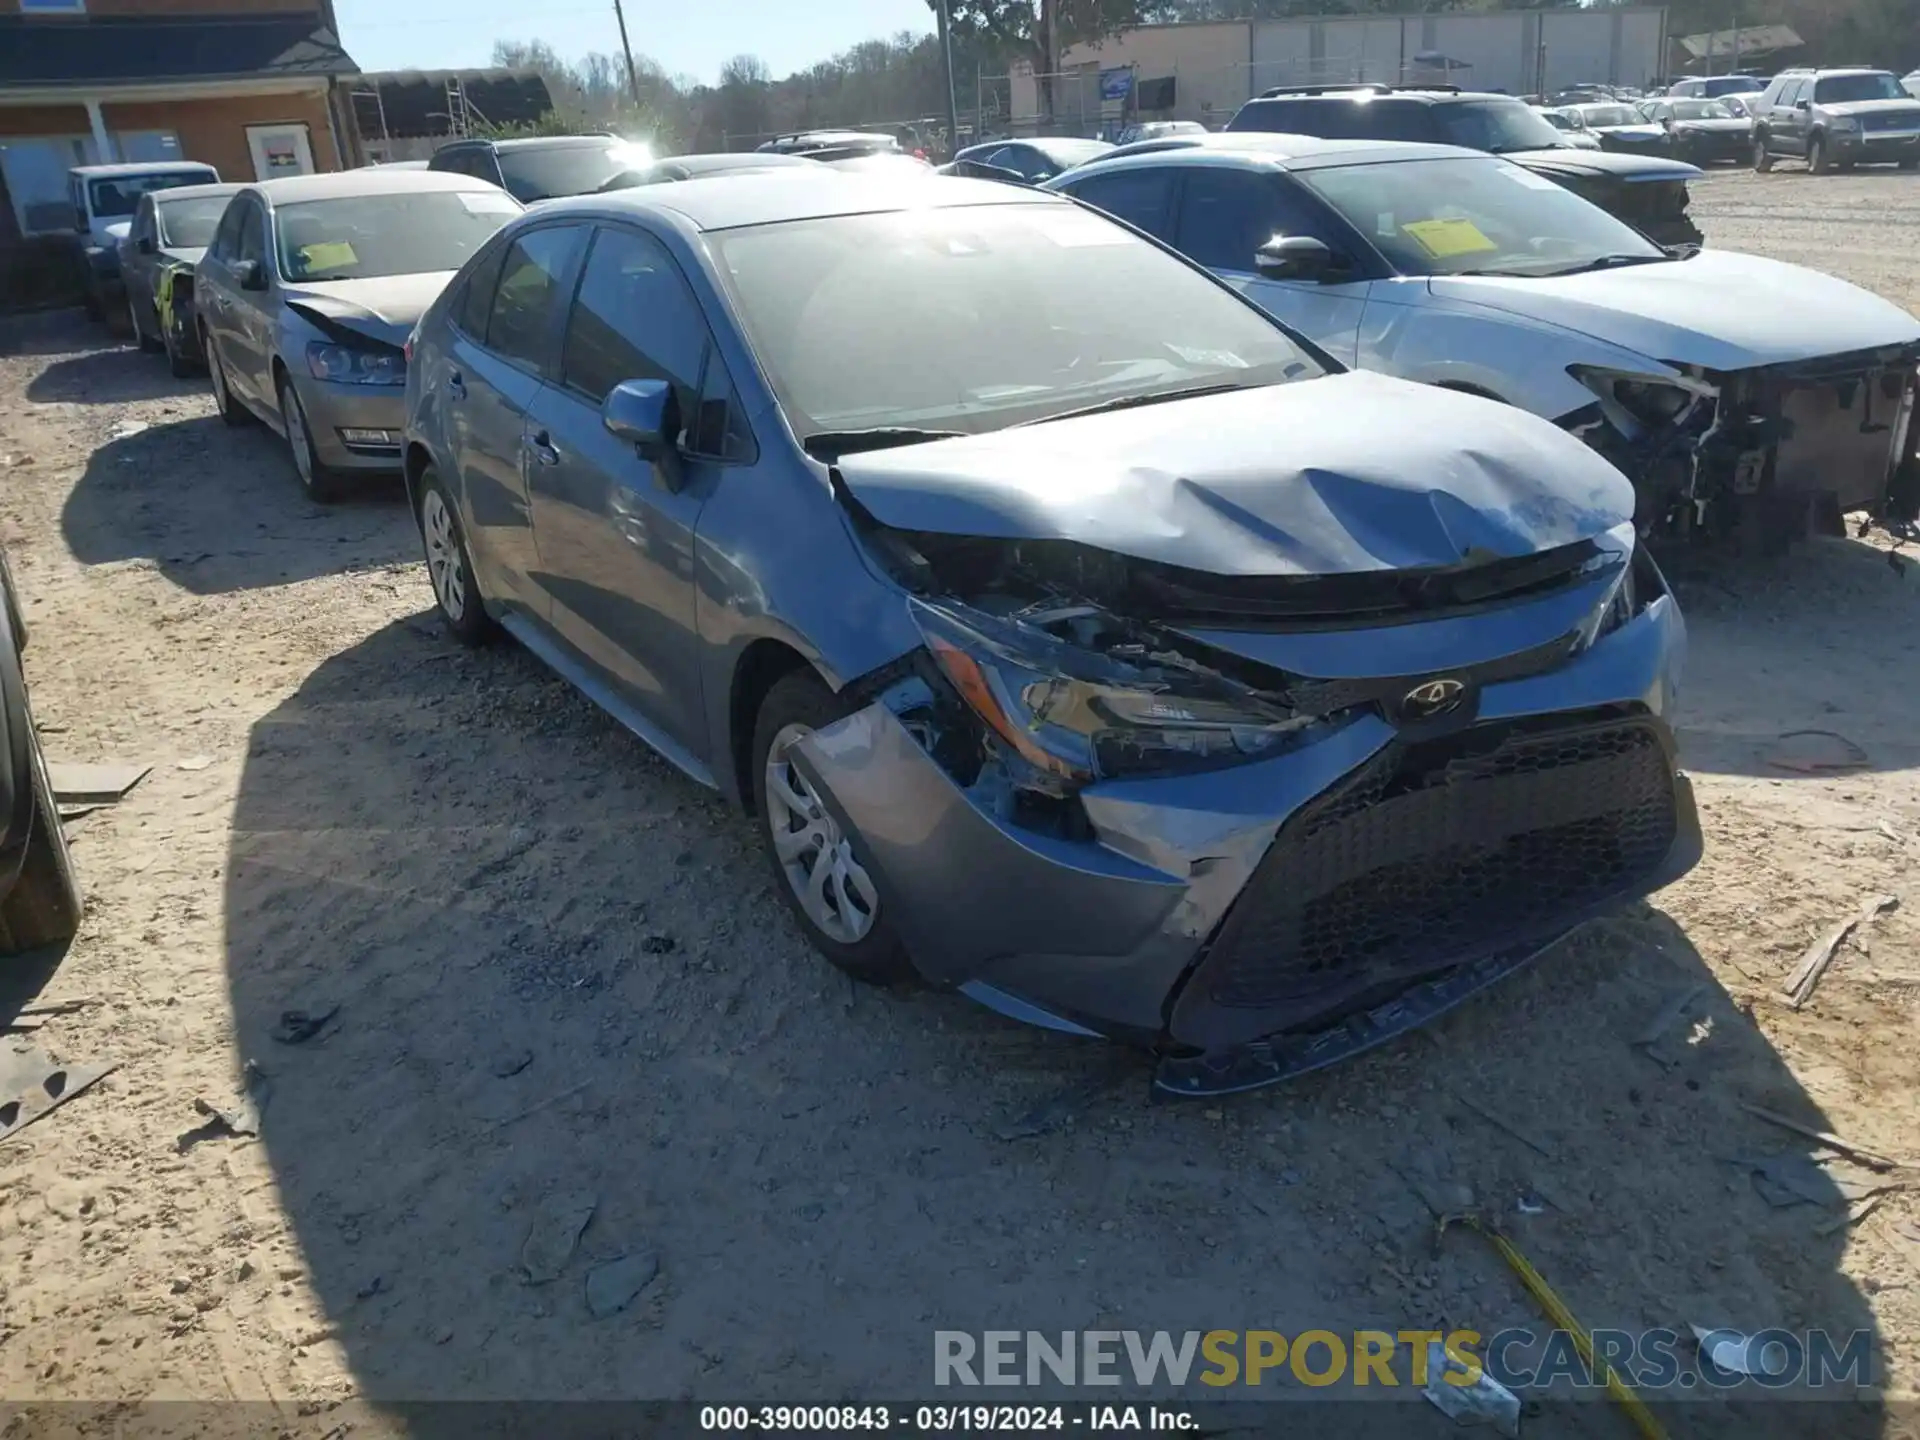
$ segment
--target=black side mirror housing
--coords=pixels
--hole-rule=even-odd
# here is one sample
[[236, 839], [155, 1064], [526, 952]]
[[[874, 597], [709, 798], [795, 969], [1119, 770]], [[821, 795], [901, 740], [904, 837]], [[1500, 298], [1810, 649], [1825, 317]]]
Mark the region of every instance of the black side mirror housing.
[[682, 481], [678, 443], [682, 426], [677, 395], [670, 383], [655, 378], [624, 381], [609, 392], [602, 404], [602, 423], [611, 434], [631, 444], [639, 456], [654, 466], [656, 481], [664, 490], [679, 491]]
[[265, 269], [261, 261], [252, 259], [236, 261], [233, 269], [234, 277], [241, 289], [249, 291], [263, 291], [268, 288]]
[[1266, 279], [1324, 282], [1343, 267], [1341, 261], [1323, 241], [1311, 236], [1275, 236], [1254, 253], [1254, 270]]

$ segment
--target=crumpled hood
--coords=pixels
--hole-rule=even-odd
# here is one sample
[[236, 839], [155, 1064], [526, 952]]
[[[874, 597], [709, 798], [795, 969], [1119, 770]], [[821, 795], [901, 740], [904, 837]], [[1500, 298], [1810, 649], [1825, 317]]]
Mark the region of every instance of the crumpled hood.
[[1500, 157], [1541, 173], [1612, 177], [1629, 182], [1660, 180], [1690, 180], [1702, 177], [1704, 172], [1691, 164], [1657, 156], [1566, 147], [1506, 153]]
[[455, 272], [447, 271], [288, 286], [283, 292], [284, 303], [307, 318], [328, 322], [398, 347], [404, 344], [418, 319], [448, 285]]
[[1920, 340], [1920, 320], [1875, 294], [1818, 271], [1736, 252], [1706, 249], [1688, 259], [1555, 278], [1435, 277], [1429, 282], [1433, 294], [1547, 322], [1662, 361], [1697, 365], [1724, 372]]
[[1628, 480], [1584, 444], [1525, 411], [1372, 373], [1351, 373], [844, 457], [835, 467], [856, 500], [880, 523], [903, 530], [1008, 539], [1056, 539], [1218, 575], [1300, 575], [1459, 565], [1470, 554], [1513, 558], [1597, 536], [1631, 516], [1634, 496]]

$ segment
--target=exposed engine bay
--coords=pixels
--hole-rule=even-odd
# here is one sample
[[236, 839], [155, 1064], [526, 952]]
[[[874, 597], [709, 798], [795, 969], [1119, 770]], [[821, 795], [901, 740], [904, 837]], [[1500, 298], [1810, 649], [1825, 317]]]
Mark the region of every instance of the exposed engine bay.
[[1580, 373], [1599, 401], [1561, 423], [1613, 461], [1636, 484], [1636, 527], [1650, 539], [1726, 541], [1757, 552], [1773, 552], [1810, 533], [1844, 534], [1844, 515], [1861, 511], [1881, 525], [1908, 526], [1920, 511], [1920, 459], [1916, 459], [1913, 414], [1920, 382], [1920, 345], [1910, 344], [1729, 373], [1680, 366], [1678, 376], [1661, 379], [1593, 370]]

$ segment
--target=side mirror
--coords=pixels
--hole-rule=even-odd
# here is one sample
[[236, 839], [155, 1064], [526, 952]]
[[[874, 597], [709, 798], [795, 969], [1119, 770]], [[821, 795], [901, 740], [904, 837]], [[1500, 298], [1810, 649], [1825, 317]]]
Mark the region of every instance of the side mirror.
[[602, 421], [608, 432], [632, 445], [639, 456], [654, 465], [657, 484], [672, 492], [681, 488], [680, 458], [677, 445], [681, 430], [678, 400], [671, 383], [655, 379], [623, 381], [608, 394], [602, 405]]
[[150, 237], [142, 235], [136, 242], [136, 250], [143, 255], [152, 255], [157, 252], [154, 240]]
[[1796, 102], [1795, 108], [1799, 110], [1810, 110], [1811, 102], [1807, 99], [1802, 99]]
[[236, 281], [241, 289], [249, 291], [263, 291], [268, 288], [266, 274], [262, 262], [254, 258], [235, 262], [233, 272]]
[[1254, 268], [1264, 278], [1278, 280], [1324, 281], [1341, 266], [1330, 248], [1322, 241], [1312, 236], [1276, 236], [1255, 251]]

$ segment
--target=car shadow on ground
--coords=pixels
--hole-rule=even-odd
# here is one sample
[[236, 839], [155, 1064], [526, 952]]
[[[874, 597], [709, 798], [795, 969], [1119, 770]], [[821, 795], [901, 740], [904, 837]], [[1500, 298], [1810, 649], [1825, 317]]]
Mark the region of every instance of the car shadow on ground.
[[[257, 423], [230, 428], [213, 415], [149, 427], [94, 449], [84, 474], [67, 497], [62, 517], [64, 536], [75, 557], [87, 565], [149, 559], [173, 582], [194, 593], [211, 594], [298, 581], [321, 575], [395, 564], [418, 558], [419, 545], [398, 475], [369, 477], [343, 502], [322, 507], [305, 499], [282, 440]], [[217, 469], [218, 481], [171, 488], [159, 476], [204, 476]]]
[[[393, 624], [326, 662], [251, 734], [226, 879], [226, 962], [240, 1050], [269, 1076], [262, 1139], [309, 1278], [368, 1400], [595, 1398], [933, 1399], [934, 1330], [1475, 1328], [1547, 1325], [1493, 1249], [1463, 1230], [1435, 1244], [1434, 1209], [1484, 1208], [1588, 1326], [1873, 1329], [1867, 1303], [1840, 1270], [1839, 1194], [1774, 1209], [1752, 1183], [1753, 1164], [1801, 1147], [1739, 1107], [1754, 1103], [1825, 1128], [1794, 1075], [1672, 922], [1648, 906], [1582, 929], [1510, 982], [1417, 1036], [1290, 1085], [1216, 1103], [1150, 1104], [1143, 1061], [1108, 1045], [1023, 1029], [944, 994], [857, 989], [811, 954], [780, 905], [750, 824], [647, 752], [514, 645], [460, 651], [423, 617]], [[1686, 1405], [1687, 1435], [1812, 1434], [1746, 1390], [1737, 1404]], [[649, 1254], [659, 1270], [628, 1308], [594, 1319], [586, 1279], [604, 1264]], [[1559, 1412], [1554, 1434], [1611, 1436], [1626, 1423], [1600, 1403]], [[1825, 1404], [1819, 1434], [1880, 1434], [1877, 1408]], [[1404, 1434], [1445, 1434], [1445, 1421], [1407, 1388]], [[571, 1214], [588, 1220], [575, 1248], [524, 1248]], [[335, 1011], [318, 1036], [287, 1044], [288, 1014]]]
[[199, 396], [206, 392], [206, 381], [172, 377], [164, 357], [142, 351], [96, 329], [89, 332], [66, 329], [69, 346], [89, 345], [98, 347], [54, 361], [33, 377], [26, 396], [33, 403], [94, 404], [107, 405]]
[[[1690, 770], [1792, 780], [1797, 772], [1773, 763], [1769, 757], [1802, 758], [1832, 749], [1863, 770], [1894, 770], [1920, 765], [1920, 734], [1911, 723], [1910, 678], [1920, 667], [1920, 566], [1854, 539], [1822, 538], [1799, 544], [1786, 556], [1761, 562], [1724, 556], [1684, 557], [1668, 566], [1689, 628], [1690, 644], [1680, 703], [1682, 760]], [[1780, 737], [1809, 730], [1822, 733], [1785, 742]]]

